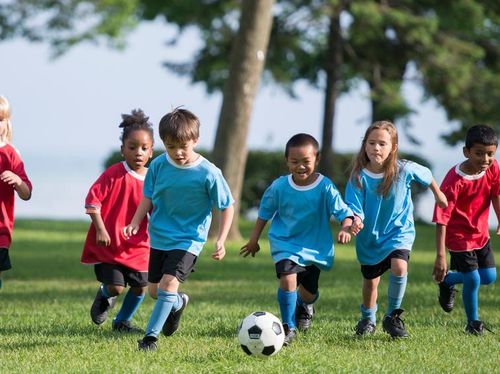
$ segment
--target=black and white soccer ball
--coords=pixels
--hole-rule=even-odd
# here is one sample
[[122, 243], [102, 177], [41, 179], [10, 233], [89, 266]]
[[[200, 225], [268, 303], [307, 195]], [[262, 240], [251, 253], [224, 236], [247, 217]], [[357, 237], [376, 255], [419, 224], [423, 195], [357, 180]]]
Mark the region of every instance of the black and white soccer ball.
[[280, 351], [283, 345], [285, 335], [281, 321], [274, 315], [268, 312], [259, 311], [251, 314], [244, 318], [241, 323], [238, 330], [238, 338], [243, 351], [249, 355], [267, 357], [275, 354]]

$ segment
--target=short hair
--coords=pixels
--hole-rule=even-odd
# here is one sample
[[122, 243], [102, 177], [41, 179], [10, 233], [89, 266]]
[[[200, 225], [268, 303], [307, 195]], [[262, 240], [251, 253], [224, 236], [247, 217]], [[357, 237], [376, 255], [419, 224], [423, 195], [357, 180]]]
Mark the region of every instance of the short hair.
[[199, 132], [200, 122], [197, 116], [190, 111], [179, 107], [162, 117], [159, 124], [159, 131], [160, 137], [164, 143], [168, 139], [175, 142], [186, 142], [191, 140], [196, 141], [199, 137]]
[[475, 125], [468, 129], [466, 134], [465, 145], [466, 148], [469, 149], [475, 144], [489, 145], [493, 145], [498, 146], [498, 138], [496, 133], [493, 128], [486, 125]]
[[297, 147], [309, 145], [312, 145], [315, 151], [316, 156], [318, 156], [319, 152], [319, 144], [317, 140], [312, 136], [308, 134], [304, 133], [300, 133], [291, 137], [286, 144], [285, 151], [285, 158], [287, 158], [289, 153], [289, 149], [293, 147]]
[[152, 141], [154, 144], [154, 134], [152, 124], [148, 122], [149, 118], [141, 109], [135, 109], [131, 111], [131, 114], [121, 114], [122, 121], [119, 125], [120, 128], [123, 128], [122, 134], [120, 138], [122, 145], [131, 133], [137, 130], [143, 130], [149, 133]]

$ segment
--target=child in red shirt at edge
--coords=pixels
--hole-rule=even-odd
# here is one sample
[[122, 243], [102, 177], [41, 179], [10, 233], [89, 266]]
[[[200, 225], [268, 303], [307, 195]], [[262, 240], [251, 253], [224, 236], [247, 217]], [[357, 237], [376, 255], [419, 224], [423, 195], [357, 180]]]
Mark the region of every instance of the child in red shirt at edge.
[[123, 122], [118, 126], [123, 129], [121, 151], [125, 160], [109, 167], [90, 188], [85, 203], [86, 213], [90, 215], [92, 223], [89, 229], [81, 258], [82, 264], [93, 264], [97, 280], [101, 282], [90, 311], [91, 319], [96, 325], [104, 324], [110, 310], [115, 304], [117, 295], [121, 294], [129, 284], [130, 288], [125, 297], [121, 308], [112, 323], [112, 330], [120, 332], [142, 332], [142, 330], [132, 326], [130, 321], [144, 299], [147, 283], [147, 274], [149, 258], [149, 237], [147, 231], [147, 218], [142, 220], [137, 235], [127, 239], [121, 234], [121, 230], [132, 218], [142, 197], [143, 183], [147, 171], [146, 164], [152, 156], [154, 136], [152, 127], [142, 110], [138, 109], [122, 116]]
[[[454, 305], [454, 285], [463, 283], [462, 297], [467, 321], [465, 332], [469, 334], [482, 335], [484, 329], [489, 330], [478, 317], [478, 295], [480, 285], [487, 285], [495, 282], [496, 278], [495, 260], [490, 244], [488, 224], [489, 209], [491, 202], [499, 222], [496, 233], [500, 235], [500, 172], [498, 163], [495, 159], [498, 142], [497, 134], [491, 127], [483, 125], [472, 126], [467, 132], [463, 152], [466, 160], [450, 169], [440, 187], [448, 199], [448, 208], [435, 207], [433, 220], [436, 224], [436, 244], [437, 250], [433, 273], [433, 277], [439, 284], [439, 302], [444, 311], [451, 312]], [[445, 246], [450, 251], [450, 267], [453, 271], [447, 272]]]
[[[9, 250], [12, 240], [12, 234], [14, 222], [15, 198], [15, 191], [22, 200], [29, 200], [31, 197], [32, 185], [25, 172], [24, 165], [16, 148], [11, 144], [12, 136], [12, 127], [10, 119], [11, 115], [10, 105], [8, 101], [4, 96], [0, 96], [0, 276], [2, 272], [12, 268], [9, 255]], [[2, 288], [2, 280], [0, 277], [0, 289]]]

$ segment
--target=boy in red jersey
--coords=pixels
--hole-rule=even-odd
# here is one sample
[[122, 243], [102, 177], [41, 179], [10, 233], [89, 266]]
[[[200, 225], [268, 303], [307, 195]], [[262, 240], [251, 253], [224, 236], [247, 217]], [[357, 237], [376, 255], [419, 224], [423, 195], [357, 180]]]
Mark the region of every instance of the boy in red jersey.
[[[10, 105], [5, 97], [0, 96], [0, 276], [2, 272], [12, 268], [9, 255], [9, 250], [12, 240], [12, 234], [14, 222], [15, 191], [22, 200], [29, 200], [31, 197], [32, 185], [25, 172], [24, 165], [16, 148], [11, 144], [12, 134], [12, 126], [10, 120], [11, 114]], [[0, 289], [2, 288], [2, 280], [0, 277]]]
[[153, 130], [142, 110], [135, 110], [129, 115], [122, 115], [123, 122], [119, 125], [123, 130], [121, 152], [126, 160], [110, 166], [91, 187], [85, 202], [86, 212], [91, 216], [92, 224], [89, 229], [81, 259], [82, 264], [93, 264], [97, 280], [101, 282], [90, 312], [92, 321], [99, 326], [106, 320], [109, 310], [114, 306], [117, 295], [121, 294], [129, 284], [130, 288], [124, 299], [122, 306], [112, 323], [112, 329], [121, 332], [138, 332], [142, 331], [131, 325], [130, 321], [143, 300], [147, 284], [147, 275], [149, 255], [149, 237], [147, 231], [147, 219], [142, 220], [137, 235], [127, 239], [121, 233], [121, 228], [130, 221], [142, 197], [142, 192], [145, 175], [147, 171], [146, 164], [152, 156], [153, 146]]
[[[433, 274], [434, 279], [439, 283], [439, 303], [445, 312], [452, 312], [454, 301], [454, 285], [463, 283], [462, 299], [467, 319], [465, 333], [481, 335], [485, 327], [478, 315], [478, 298], [479, 286], [493, 283], [496, 279], [495, 259], [491, 247], [488, 226], [489, 208], [491, 203], [499, 221], [496, 232], [500, 235], [500, 169], [495, 157], [498, 144], [498, 136], [492, 128], [484, 125], [478, 125], [470, 128], [467, 132], [465, 146], [463, 150], [466, 160], [451, 169], [443, 181], [441, 188], [448, 200], [448, 208], [435, 207], [433, 220], [436, 224], [436, 243], [437, 251]], [[451, 272], [447, 272], [445, 246], [450, 251], [450, 266]]]

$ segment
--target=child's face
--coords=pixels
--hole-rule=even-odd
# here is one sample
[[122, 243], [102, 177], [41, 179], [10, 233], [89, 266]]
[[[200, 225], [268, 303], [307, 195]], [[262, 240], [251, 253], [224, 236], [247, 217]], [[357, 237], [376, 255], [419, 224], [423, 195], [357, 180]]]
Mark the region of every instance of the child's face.
[[191, 140], [184, 142], [177, 142], [167, 138], [164, 143], [167, 153], [172, 160], [178, 165], [183, 166], [187, 165], [195, 161], [197, 157], [197, 153], [194, 152], [194, 148], [197, 144], [199, 140]]
[[384, 129], [374, 129], [369, 135], [366, 142], [365, 147], [365, 151], [368, 158], [370, 162], [371, 167], [376, 170], [382, 170], [384, 163], [387, 159], [396, 146], [392, 142], [391, 137], [388, 131]]
[[464, 156], [468, 159], [465, 163], [467, 168], [469, 172], [476, 174], [486, 170], [490, 167], [495, 159], [495, 154], [498, 146], [492, 145], [485, 145], [477, 143], [474, 143], [472, 147], [468, 148], [464, 147], [463, 150]]
[[288, 154], [286, 161], [289, 170], [292, 175], [293, 181], [298, 185], [305, 186], [311, 184], [316, 180], [316, 176], [314, 172], [319, 160], [315, 148], [309, 144], [308, 145], [293, 147], [289, 147]]
[[123, 143], [121, 151], [129, 167], [136, 172], [144, 169], [145, 165], [152, 156], [153, 148], [153, 141], [149, 133], [144, 130], [137, 130], [130, 133]]

